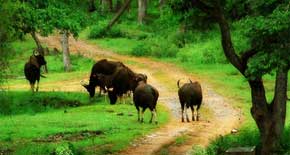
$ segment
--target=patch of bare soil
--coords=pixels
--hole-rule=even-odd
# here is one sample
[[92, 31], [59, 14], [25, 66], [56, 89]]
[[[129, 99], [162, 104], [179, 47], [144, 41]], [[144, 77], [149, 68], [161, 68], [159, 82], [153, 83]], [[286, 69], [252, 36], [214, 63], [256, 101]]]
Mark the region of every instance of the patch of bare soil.
[[56, 142], [64, 140], [75, 141], [77, 141], [85, 139], [94, 137], [99, 136], [104, 134], [104, 132], [99, 130], [95, 131], [91, 131], [85, 130], [84, 131], [76, 132], [68, 132], [58, 133], [53, 135], [47, 136], [49, 137], [40, 138], [32, 140], [34, 142]]
[[[242, 117], [238, 109], [235, 109], [228, 103], [233, 102], [218, 94], [204, 81], [198, 78], [194, 75], [189, 74], [171, 64], [159, 62], [146, 58], [138, 58], [115, 54], [115, 53], [101, 49], [95, 45], [88, 43], [84, 41], [71, 39], [70, 42], [70, 46], [71, 52], [79, 54], [98, 60], [104, 58], [121, 61], [134, 70], [134, 71], [147, 74], [148, 78], [148, 82], [158, 89], [160, 94], [159, 103], [165, 105], [170, 111], [170, 122], [153, 132], [132, 142], [128, 148], [117, 153], [118, 154], [134, 155], [139, 154], [145, 155], [156, 154], [165, 146], [167, 150], [168, 154], [180, 155], [189, 153], [194, 145], [207, 146], [211, 140], [221, 135], [229, 134], [233, 128], [237, 128], [239, 125]], [[177, 89], [176, 82], [180, 79], [189, 79], [200, 81], [203, 91], [203, 103], [201, 107], [201, 120], [197, 122], [181, 123], [181, 112], [177, 94]], [[56, 48], [61, 49], [60, 42], [60, 38], [55, 36], [52, 36], [44, 38], [40, 38], [42, 42], [46, 44], [51, 48], [57, 47]], [[182, 135], [188, 135], [186, 141], [180, 145], [173, 145], [177, 137]], [[125, 63], [130, 61], [138, 63], [128, 64]]]

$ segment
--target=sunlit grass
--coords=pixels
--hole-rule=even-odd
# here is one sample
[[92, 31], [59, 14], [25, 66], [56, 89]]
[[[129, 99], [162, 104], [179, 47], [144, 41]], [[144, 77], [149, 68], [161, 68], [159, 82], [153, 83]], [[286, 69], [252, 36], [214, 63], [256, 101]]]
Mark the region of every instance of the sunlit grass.
[[[34, 94], [27, 92], [16, 92], [10, 91], [8, 95], [10, 97], [6, 100], [12, 104], [16, 104], [11, 109], [11, 114], [7, 114], [0, 116], [0, 131], [0, 149], [7, 148], [12, 149], [14, 154], [32, 154], [36, 152], [41, 154], [52, 153], [54, 149], [58, 146], [69, 142], [78, 150], [82, 152], [91, 151], [90, 149], [84, 149], [91, 147], [102, 147], [104, 145], [110, 145], [112, 153], [128, 146], [131, 141], [138, 136], [141, 136], [157, 128], [168, 121], [168, 114], [163, 106], [158, 106], [158, 125], [148, 123], [151, 115], [148, 109], [145, 113], [145, 123], [141, 124], [137, 121], [137, 113], [135, 107], [129, 104], [122, 104], [110, 105], [102, 98], [91, 102], [86, 94], [82, 93], [43, 92], [38, 94]], [[61, 133], [65, 133], [69, 132], [73, 133], [77, 133], [82, 131], [102, 131], [101, 135], [77, 140], [68, 140], [62, 139], [51, 142], [39, 142], [38, 139], [45, 139], [50, 136]], [[79, 107], [64, 106], [69, 102], [77, 102]], [[94, 150], [90, 153], [98, 153], [103, 154], [98, 150]]]

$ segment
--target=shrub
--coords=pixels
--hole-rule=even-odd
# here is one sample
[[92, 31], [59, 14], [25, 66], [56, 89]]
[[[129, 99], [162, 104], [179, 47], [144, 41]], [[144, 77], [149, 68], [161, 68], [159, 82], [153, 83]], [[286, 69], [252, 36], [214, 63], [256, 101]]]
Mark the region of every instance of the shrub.
[[146, 45], [148, 44], [142, 45], [144, 44], [139, 44], [133, 48], [130, 54], [136, 56], [149, 56], [151, 55], [151, 51], [150, 46]]
[[105, 37], [109, 37], [114, 38], [121, 37], [123, 36], [123, 32], [122, 34], [120, 27], [117, 25], [113, 26], [109, 31], [105, 31], [105, 29], [107, 25], [107, 21], [104, 21], [100, 22], [96, 25], [92, 26], [88, 37], [91, 39], [101, 38]]
[[172, 57], [176, 57], [177, 54], [179, 50], [176, 45], [160, 37], [154, 37], [156, 38], [151, 38], [147, 40], [146, 39], [147, 44], [152, 46], [151, 49], [151, 55], [159, 58]]

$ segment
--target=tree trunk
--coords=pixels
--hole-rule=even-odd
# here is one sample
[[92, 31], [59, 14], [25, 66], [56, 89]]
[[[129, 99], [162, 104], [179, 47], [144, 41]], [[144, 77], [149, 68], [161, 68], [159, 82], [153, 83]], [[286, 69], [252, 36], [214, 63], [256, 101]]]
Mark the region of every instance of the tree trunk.
[[69, 33], [65, 30], [63, 31], [62, 32], [62, 36], [61, 41], [63, 53], [63, 60], [64, 66], [64, 70], [67, 72], [71, 71], [70, 53], [69, 52], [69, 41], [68, 43]]
[[103, 4], [101, 6], [102, 10], [101, 8], [102, 12], [106, 12], [110, 11], [111, 13], [112, 9], [112, 0], [101, 0], [101, 4]]
[[[35, 32], [34, 31], [30, 33], [35, 42], [37, 47], [37, 51], [38, 51], [40, 55], [45, 56], [44, 49], [41, 44], [40, 41], [37, 36]], [[43, 68], [45, 73], [48, 73], [47, 65], [43, 65], [45, 66]]]
[[286, 113], [287, 91], [288, 69], [281, 67], [277, 70], [275, 88], [275, 93], [273, 101], [269, 105], [266, 101], [265, 93], [263, 85], [261, 80], [257, 82], [258, 81], [249, 81], [251, 87], [252, 95], [252, 107], [251, 112], [254, 119], [255, 120], [260, 132], [262, 148], [261, 149], [261, 154], [269, 155], [277, 153], [280, 147], [279, 140], [281, 137], [285, 124]]
[[131, 1], [132, 0], [127, 0], [125, 3], [113, 18], [109, 23], [106, 28], [105, 31], [106, 31], [110, 30], [113, 25], [117, 22], [120, 17], [128, 7]]
[[121, 0], [116, 0], [116, 4], [114, 10], [116, 13], [119, 9], [120, 11], [120, 9], [122, 5], [122, 4]]
[[93, 12], [96, 11], [95, 0], [88, 0], [88, 10], [89, 12]]
[[159, 9], [161, 10], [164, 5], [166, 2], [166, 0], [159, 0]]
[[138, 0], [138, 20], [139, 24], [143, 24], [144, 22], [144, 17], [146, 16], [147, 4], [147, 0]]

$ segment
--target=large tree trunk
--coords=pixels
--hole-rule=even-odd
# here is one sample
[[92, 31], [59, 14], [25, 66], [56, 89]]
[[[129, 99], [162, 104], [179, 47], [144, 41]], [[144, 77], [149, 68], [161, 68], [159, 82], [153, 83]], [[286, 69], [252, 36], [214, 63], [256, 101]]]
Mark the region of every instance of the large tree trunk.
[[[40, 55], [45, 56], [44, 49], [41, 44], [40, 41], [37, 36], [35, 32], [34, 31], [30, 33], [35, 42], [37, 47], [37, 51], [38, 51]], [[45, 66], [43, 68], [45, 73], [48, 73], [47, 65], [43, 65]]]
[[146, 15], [147, 7], [147, 0], [138, 0], [138, 20], [139, 24], [143, 24], [144, 23], [144, 19]]
[[69, 33], [65, 30], [63, 31], [62, 32], [62, 36], [61, 41], [63, 53], [63, 60], [64, 66], [64, 70], [67, 72], [71, 71], [70, 53], [69, 52], [69, 43], [68, 41], [69, 37]]
[[261, 150], [261, 154], [275, 154], [280, 147], [279, 140], [281, 137], [285, 125], [286, 111], [287, 93], [287, 89], [288, 71], [287, 67], [280, 66], [276, 74], [275, 93], [273, 101], [269, 105], [266, 101], [265, 91], [264, 90], [262, 81], [249, 81], [251, 87], [252, 93], [252, 103], [253, 103], [251, 111], [253, 117], [256, 122], [257, 126], [258, 126], [261, 137], [261, 142], [262, 146]]
[[117, 22], [120, 17], [128, 7], [131, 2], [131, 0], [127, 0], [121, 8], [109, 23], [106, 28], [105, 31], [106, 31], [110, 30], [113, 25]]

